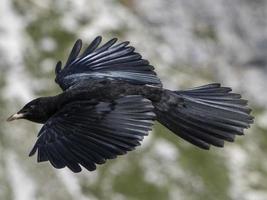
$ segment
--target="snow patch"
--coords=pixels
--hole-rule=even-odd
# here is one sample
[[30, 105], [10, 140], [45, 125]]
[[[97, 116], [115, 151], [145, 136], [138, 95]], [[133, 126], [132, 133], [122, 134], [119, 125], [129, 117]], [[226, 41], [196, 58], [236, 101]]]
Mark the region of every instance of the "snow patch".
[[13, 98], [17, 98], [23, 101], [27, 101], [31, 99], [33, 95], [30, 89], [30, 81], [29, 77], [25, 73], [25, 68], [23, 64], [23, 55], [25, 48], [25, 37], [24, 26], [25, 26], [24, 22], [20, 17], [20, 16], [15, 13], [12, 6], [12, 2], [8, 0], [0, 0], [0, 29], [2, 30], [0, 33], [0, 37], [5, 39], [0, 41], [0, 52], [3, 53], [3, 58], [8, 64], [7, 68], [6, 79], [6, 86], [3, 90], [4, 97], [8, 99]]
[[36, 185], [32, 179], [30, 177], [22, 168], [14, 152], [7, 152], [5, 153], [6, 163], [6, 172], [8, 173], [8, 177], [12, 188], [14, 199], [15, 200], [35, 200], [36, 187], [34, 186]]

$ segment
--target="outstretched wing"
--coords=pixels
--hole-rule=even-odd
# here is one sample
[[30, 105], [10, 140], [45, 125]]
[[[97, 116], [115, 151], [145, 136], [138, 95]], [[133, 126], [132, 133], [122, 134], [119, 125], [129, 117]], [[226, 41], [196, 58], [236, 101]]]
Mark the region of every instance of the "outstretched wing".
[[106, 159], [112, 159], [119, 155], [125, 154], [128, 151], [134, 150], [136, 146], [140, 145], [140, 141], [147, 135], [153, 124], [155, 116], [151, 102], [139, 95], [129, 95], [110, 102], [101, 102], [93, 100], [75, 102], [68, 104], [61, 110], [48, 120], [40, 130], [37, 141], [29, 155], [32, 156], [38, 149], [37, 161], [40, 162], [49, 160], [52, 165], [56, 168], [62, 168], [66, 166], [74, 172], [80, 172], [82, 166], [91, 171], [96, 169], [96, 164], [101, 164], [105, 163]]
[[121, 80], [136, 84], [149, 84], [161, 87], [161, 82], [154, 71], [154, 67], [150, 65], [148, 61], [143, 59], [139, 53], [136, 53], [134, 47], [128, 46], [129, 42], [123, 42], [116, 45], [117, 40], [116, 38], [112, 39], [100, 47], [99, 46], [102, 39], [99, 35], [93, 41], [84, 51], [79, 57], [79, 54], [82, 47], [82, 40], [77, 40], [71, 52], [64, 68], [61, 70], [61, 61], [58, 62], [56, 68], [56, 81], [64, 91], [65, 90], [71, 87], [77, 87], [82, 86], [84, 82], [87, 82], [93, 79], [110, 79]]

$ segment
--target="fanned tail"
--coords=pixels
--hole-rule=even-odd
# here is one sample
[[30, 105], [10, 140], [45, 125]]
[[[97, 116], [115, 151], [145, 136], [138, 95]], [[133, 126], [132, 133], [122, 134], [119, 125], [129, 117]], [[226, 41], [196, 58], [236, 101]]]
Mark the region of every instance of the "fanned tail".
[[157, 120], [177, 135], [191, 143], [203, 149], [209, 149], [211, 144], [218, 147], [224, 147], [224, 141], [234, 142], [235, 135], [244, 135], [244, 129], [249, 128], [253, 121], [253, 117], [250, 115], [251, 109], [247, 107], [247, 101], [241, 98], [241, 94], [231, 93], [231, 88], [225, 87], [221, 87], [219, 83], [214, 83], [187, 90], [175, 91], [165, 90], [162, 97], [161, 101], [155, 105], [156, 108]]

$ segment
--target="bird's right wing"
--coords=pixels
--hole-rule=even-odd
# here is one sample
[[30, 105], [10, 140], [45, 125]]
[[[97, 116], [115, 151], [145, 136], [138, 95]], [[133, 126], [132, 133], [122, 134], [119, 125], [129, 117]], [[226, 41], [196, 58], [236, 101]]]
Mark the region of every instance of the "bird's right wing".
[[148, 84], [161, 87], [161, 82], [154, 71], [154, 67], [150, 65], [148, 61], [143, 59], [139, 53], [136, 53], [134, 47], [128, 46], [129, 42], [124, 42], [117, 44], [115, 44], [117, 40], [115, 37], [103, 45], [99, 47], [102, 39], [98, 35], [82, 54], [79, 55], [82, 45], [82, 40], [77, 40], [71, 52], [64, 68], [61, 70], [61, 62], [59, 61], [56, 67], [56, 81], [60, 86], [64, 90], [75, 87], [82, 87], [92, 80], [102, 80], [104, 79], [124, 81], [134, 84]]
[[147, 135], [153, 124], [155, 117], [153, 110], [154, 108], [149, 100], [137, 95], [132, 95], [119, 98], [116, 100], [108, 102], [93, 100], [83, 101], [79, 101], [68, 104], [61, 110], [49, 119], [41, 129], [39, 133], [37, 141], [30, 153], [31, 157], [38, 149], [37, 161], [40, 162], [49, 160], [52, 165], [56, 168], [62, 168], [66, 166], [74, 172], [82, 171], [80, 165], [91, 171], [96, 169], [96, 164], [103, 164], [108, 159], [112, 159], [129, 151], [133, 150], [136, 146], [140, 145], [140, 141]]

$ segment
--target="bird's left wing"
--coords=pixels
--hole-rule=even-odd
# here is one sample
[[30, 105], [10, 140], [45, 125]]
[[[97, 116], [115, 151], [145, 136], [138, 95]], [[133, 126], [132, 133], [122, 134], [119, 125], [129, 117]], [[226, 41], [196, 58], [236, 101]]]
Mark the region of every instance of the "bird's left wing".
[[56, 66], [56, 81], [60, 86], [64, 90], [75, 87], [81, 87], [89, 81], [94, 80], [108, 79], [113, 80], [120, 80], [132, 83], [133, 84], [148, 84], [161, 87], [161, 82], [154, 71], [154, 67], [150, 65], [148, 61], [143, 59], [139, 53], [136, 53], [134, 47], [128, 46], [129, 42], [124, 42], [116, 44], [117, 40], [116, 38], [112, 39], [103, 45], [99, 47], [102, 39], [99, 35], [93, 41], [84, 51], [80, 56], [79, 54], [82, 47], [82, 40], [77, 40], [71, 52], [64, 68], [61, 70], [61, 62], [59, 61]]
[[38, 135], [37, 141], [29, 155], [32, 156], [37, 150], [37, 161], [40, 162], [49, 160], [52, 165], [56, 168], [62, 168], [66, 166], [74, 172], [80, 172], [82, 166], [91, 171], [96, 169], [96, 164], [103, 164], [108, 159], [112, 159], [127, 152], [132, 150], [139, 145], [145, 135], [147, 135], [153, 124], [155, 118], [154, 109], [150, 101], [138, 95], [130, 95], [108, 102], [101, 102], [95, 100], [87, 101], [79, 101], [68, 104], [61, 110], [49, 119], [41, 129]]

